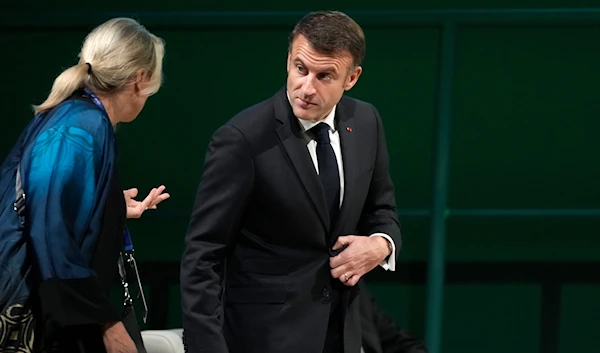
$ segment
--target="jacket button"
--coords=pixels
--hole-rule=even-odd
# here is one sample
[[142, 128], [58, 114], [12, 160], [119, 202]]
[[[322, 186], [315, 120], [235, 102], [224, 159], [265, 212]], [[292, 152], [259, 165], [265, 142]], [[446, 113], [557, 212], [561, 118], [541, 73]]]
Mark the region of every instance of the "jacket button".
[[322, 296], [325, 298], [329, 298], [330, 296], [330, 291], [326, 288], [324, 288], [322, 292]]

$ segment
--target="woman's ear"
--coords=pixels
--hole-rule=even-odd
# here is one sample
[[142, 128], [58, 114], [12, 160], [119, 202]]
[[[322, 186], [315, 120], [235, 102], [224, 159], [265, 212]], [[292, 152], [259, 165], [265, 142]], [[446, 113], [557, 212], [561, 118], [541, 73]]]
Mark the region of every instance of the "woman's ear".
[[149, 80], [149, 78], [145, 72], [146, 71], [140, 70], [136, 73], [134, 84], [134, 90], [136, 95], [139, 94], [144, 91], [146, 87]]

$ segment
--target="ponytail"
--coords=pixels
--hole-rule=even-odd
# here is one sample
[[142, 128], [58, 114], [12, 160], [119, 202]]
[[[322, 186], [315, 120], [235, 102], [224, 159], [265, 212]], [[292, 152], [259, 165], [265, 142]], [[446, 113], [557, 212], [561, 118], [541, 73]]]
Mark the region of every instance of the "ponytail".
[[83, 87], [88, 75], [88, 64], [84, 63], [80, 63], [62, 72], [55, 80], [50, 93], [46, 100], [42, 104], [33, 106], [35, 114], [46, 112], [54, 107], [69, 97], [78, 89]]

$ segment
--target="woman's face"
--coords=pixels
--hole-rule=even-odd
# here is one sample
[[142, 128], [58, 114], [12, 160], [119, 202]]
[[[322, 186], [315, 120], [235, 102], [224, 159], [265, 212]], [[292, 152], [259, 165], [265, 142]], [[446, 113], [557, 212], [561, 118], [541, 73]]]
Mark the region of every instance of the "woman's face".
[[122, 122], [130, 122], [136, 119], [142, 110], [148, 98], [147, 90], [150, 79], [148, 75], [144, 75], [142, 72], [138, 72], [134, 81], [127, 85], [123, 91], [123, 103]]

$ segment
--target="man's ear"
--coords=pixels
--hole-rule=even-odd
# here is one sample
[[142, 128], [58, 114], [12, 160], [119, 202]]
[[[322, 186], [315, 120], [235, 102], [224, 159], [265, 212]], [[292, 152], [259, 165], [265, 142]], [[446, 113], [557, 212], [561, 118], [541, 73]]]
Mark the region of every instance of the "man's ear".
[[357, 82], [362, 72], [362, 67], [360, 66], [356, 66], [351, 72], [348, 76], [346, 82], [344, 86], [344, 90], [347, 91], [354, 87], [354, 86]]
[[291, 54], [288, 50], [288, 53], [286, 63], [286, 72], [289, 73], [290, 67]]

